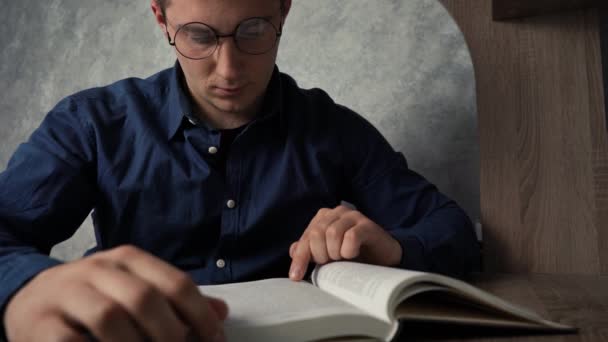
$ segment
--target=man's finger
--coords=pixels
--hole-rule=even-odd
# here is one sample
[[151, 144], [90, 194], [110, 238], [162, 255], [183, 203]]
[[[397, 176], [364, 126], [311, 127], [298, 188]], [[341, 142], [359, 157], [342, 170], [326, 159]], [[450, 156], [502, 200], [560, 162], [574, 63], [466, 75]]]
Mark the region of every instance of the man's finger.
[[325, 235], [325, 230], [318, 229], [311, 231], [308, 235], [310, 248], [312, 259], [315, 263], [320, 264], [326, 264], [329, 260]]
[[[144, 339], [144, 337], [136, 326], [126, 310], [112, 299], [106, 296], [90, 286], [75, 286], [66, 291], [70, 293], [65, 295], [62, 301], [62, 315], [71, 322], [80, 326], [97, 339], [101, 341], [136, 341]], [[62, 330], [66, 327], [58, 327]]]
[[220, 320], [224, 320], [227, 318], [229, 311], [227, 304], [222, 300], [217, 298], [209, 297], [207, 297], [209, 301], [210, 304], [213, 308], [217, 314]]
[[344, 235], [347, 231], [355, 225], [355, 222], [347, 218], [343, 218], [334, 222], [329, 226], [325, 232], [326, 237], [327, 249], [329, 257], [333, 260], [342, 260], [341, 251], [341, 247], [343, 243]]
[[194, 283], [188, 275], [158, 258], [133, 247], [125, 246], [113, 250], [107, 253], [114, 253], [114, 257], [122, 261], [128, 270], [157, 287], [168, 299], [181, 318], [196, 334], [200, 339], [205, 340], [210, 336], [216, 336], [217, 341], [223, 339], [223, 324], [214, 309], [200, 292]]
[[296, 242], [292, 243], [290, 247], [289, 252], [290, 258], [294, 259], [293, 258], [293, 256], [298, 244], [297, 240]]
[[99, 267], [92, 275], [90, 282], [91, 286], [118, 303], [127, 311], [147, 337], [154, 341], [160, 340], [167, 341], [173, 340], [178, 341], [184, 340], [188, 333], [188, 327], [180, 319], [166, 297], [153, 285], [126, 270], [114, 267]]
[[360, 225], [357, 225], [345, 232], [344, 237], [340, 251], [341, 257], [345, 259], [353, 259], [359, 256], [361, 247], [366, 240], [368, 231], [364, 226]]
[[325, 229], [333, 223], [341, 218], [341, 216], [348, 212], [353, 210], [349, 208], [341, 205], [333, 209], [325, 209], [325, 211], [320, 211], [318, 215], [319, 217], [315, 217], [311, 223], [308, 228], [314, 225], [318, 228]]
[[291, 265], [289, 273], [290, 278], [295, 281], [299, 281], [303, 279], [306, 270], [310, 261], [311, 254], [309, 246], [309, 243], [307, 239], [303, 239], [297, 242], [297, 246], [294, 251]]
[[82, 331], [66, 321], [66, 320], [59, 315], [49, 315], [36, 323], [35, 329], [32, 329], [32, 334], [29, 338], [33, 341], [53, 341], [76, 342], [85, 342], [90, 341], [85, 332]]

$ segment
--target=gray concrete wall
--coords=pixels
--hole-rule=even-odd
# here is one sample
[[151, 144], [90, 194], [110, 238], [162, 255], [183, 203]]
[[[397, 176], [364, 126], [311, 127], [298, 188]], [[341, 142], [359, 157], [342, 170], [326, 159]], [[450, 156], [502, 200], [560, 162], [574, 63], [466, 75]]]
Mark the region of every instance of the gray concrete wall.
[[[413, 169], [423, 174], [464, 207], [475, 220], [479, 215], [479, 152], [477, 132], [474, 75], [470, 56], [461, 32], [442, 5], [436, 0], [295, 0], [285, 28], [278, 63], [281, 70], [294, 76], [302, 87], [323, 87], [336, 101], [355, 109], [378, 127], [396, 149], [404, 152]], [[80, 89], [107, 84], [129, 76], [146, 77], [173, 64], [175, 56], [154, 21], [147, 0], [128, 1], [122, 0], [27, 0], [13, 1], [3, 0], [0, 24], [0, 167], [2, 171], [16, 147], [27, 138], [58, 100]], [[53, 249], [53, 255], [65, 259], [74, 259], [93, 243], [92, 226], [89, 218], [74, 237]]]

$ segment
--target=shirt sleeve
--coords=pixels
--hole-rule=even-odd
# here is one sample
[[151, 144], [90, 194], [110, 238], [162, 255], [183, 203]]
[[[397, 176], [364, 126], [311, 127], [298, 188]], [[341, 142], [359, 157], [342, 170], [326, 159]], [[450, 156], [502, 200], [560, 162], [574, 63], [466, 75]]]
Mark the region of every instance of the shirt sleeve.
[[45, 118], [39, 128], [34, 131], [27, 142], [20, 145], [9, 161], [6, 170], [0, 174], [0, 312], [2, 316], [8, 300], [30, 279], [40, 272], [62, 262], [49, 257], [50, 250], [56, 244], [70, 237], [82, 223], [93, 207], [95, 195], [95, 181], [92, 162], [94, 160], [91, 134], [81, 120], [76, 105], [71, 101], [66, 99], [58, 104]]
[[461, 278], [479, 269], [480, 249], [472, 224], [466, 213], [453, 201], [440, 192], [434, 185], [408, 167], [407, 161], [401, 153], [395, 152], [383, 136], [364, 118], [346, 108], [338, 106], [339, 134], [340, 144], [342, 149], [344, 172], [349, 180], [346, 200], [352, 203], [365, 215], [383, 228], [400, 243], [403, 251], [400, 267], [410, 269], [440, 273]]

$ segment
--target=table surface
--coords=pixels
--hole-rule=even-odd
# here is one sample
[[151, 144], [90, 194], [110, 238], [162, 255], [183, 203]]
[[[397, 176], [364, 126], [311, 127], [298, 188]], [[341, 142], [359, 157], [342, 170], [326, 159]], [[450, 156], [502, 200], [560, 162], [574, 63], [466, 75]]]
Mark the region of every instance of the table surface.
[[597, 342], [608, 341], [608, 276], [568, 275], [544, 275], [485, 274], [475, 276], [470, 282], [475, 285], [513, 303], [523, 306], [535, 311], [545, 318], [579, 328], [578, 333], [553, 335], [521, 333], [473, 328], [440, 327], [436, 325], [423, 326], [411, 323], [404, 326], [397, 340], [402, 341], [481, 341], [485, 342], [494, 341], [506, 342], [541, 341], [562, 341], [567, 342], [582, 341]]

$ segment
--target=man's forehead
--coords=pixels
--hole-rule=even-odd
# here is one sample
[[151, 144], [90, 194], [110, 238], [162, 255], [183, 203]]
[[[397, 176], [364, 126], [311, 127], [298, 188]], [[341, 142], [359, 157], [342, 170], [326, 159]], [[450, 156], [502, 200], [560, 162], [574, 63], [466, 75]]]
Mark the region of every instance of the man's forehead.
[[171, 0], [166, 12], [169, 20], [178, 21], [178, 24], [184, 24], [188, 22], [197, 21], [204, 22], [219, 28], [223, 26], [227, 29], [232, 29], [231, 26], [246, 18], [257, 16], [266, 17], [279, 15], [281, 0]]

